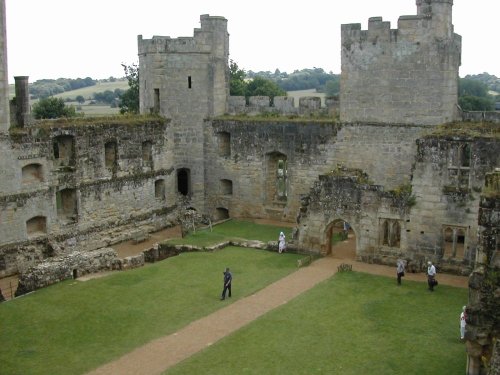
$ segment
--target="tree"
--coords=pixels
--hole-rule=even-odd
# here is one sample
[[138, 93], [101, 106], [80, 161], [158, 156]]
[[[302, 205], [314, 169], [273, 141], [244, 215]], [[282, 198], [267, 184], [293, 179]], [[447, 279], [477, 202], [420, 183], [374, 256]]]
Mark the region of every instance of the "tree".
[[244, 70], [240, 69], [236, 63], [232, 60], [230, 60], [230, 96], [246, 96], [246, 85], [245, 78], [246, 74]]
[[[238, 65], [232, 60], [230, 60], [230, 95], [235, 96], [245, 96], [247, 100], [251, 96], [269, 96], [272, 103], [275, 96], [285, 96], [286, 92], [279, 87], [276, 83], [269, 79], [258, 76], [256, 76], [249, 81], [245, 80], [246, 76], [246, 72], [238, 67]], [[280, 74], [278, 69], [275, 73]]]
[[459, 104], [463, 111], [493, 111], [495, 104], [491, 97], [482, 97], [467, 95], [459, 97]]
[[331, 80], [328, 80], [325, 84], [325, 93], [327, 97], [333, 97], [339, 95], [340, 91], [340, 79], [337, 75], [337, 77]]
[[276, 83], [270, 80], [259, 77], [255, 77], [254, 79], [247, 84], [246, 97], [255, 96], [269, 96], [272, 103], [275, 96], [286, 96], [286, 92], [279, 87]]
[[121, 96], [119, 105], [121, 114], [129, 113], [134, 114], [138, 114], [140, 109], [139, 100], [139, 70], [137, 64], [133, 63], [132, 65], [128, 66], [124, 64], [121, 64], [124, 69], [126, 77], [128, 81], [129, 89], [124, 92]]
[[37, 103], [33, 104], [33, 114], [36, 119], [52, 119], [64, 117], [76, 117], [76, 109], [72, 106], [66, 106], [63, 99], [59, 98], [50, 97], [48, 98], [40, 99]]
[[495, 106], [493, 97], [488, 94], [488, 86], [481, 81], [469, 78], [459, 78], [459, 95], [458, 102], [463, 111], [493, 111]]
[[77, 95], [79, 96], [76, 96], [75, 100], [80, 104], [83, 104], [85, 102], [85, 98], [81, 95]]
[[459, 96], [467, 96], [488, 97], [488, 86], [484, 83], [480, 81], [474, 79], [466, 78], [459, 78]]

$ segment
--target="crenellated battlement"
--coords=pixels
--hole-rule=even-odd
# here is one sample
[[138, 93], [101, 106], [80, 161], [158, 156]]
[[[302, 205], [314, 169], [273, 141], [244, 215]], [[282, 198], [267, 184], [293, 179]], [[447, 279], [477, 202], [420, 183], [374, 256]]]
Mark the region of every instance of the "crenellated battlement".
[[211, 53], [213, 49], [217, 47], [213, 34], [219, 32], [226, 33], [227, 27], [227, 21], [224, 17], [204, 15], [200, 16], [201, 28], [194, 28], [193, 37], [184, 37], [172, 38], [169, 36], [154, 36], [150, 39], [143, 39], [142, 35], [138, 35], [138, 51], [139, 55], [154, 53]]
[[338, 99], [325, 98], [323, 105], [320, 97], [311, 96], [299, 98], [298, 106], [295, 105], [295, 98], [284, 96], [277, 96], [273, 98], [272, 104], [269, 96], [249, 96], [248, 105], [244, 96], [230, 96], [228, 99], [228, 110], [227, 114], [232, 115], [243, 115], [256, 116], [264, 114], [273, 114], [281, 116], [307, 116], [330, 117], [334, 118], [338, 115], [339, 105]]

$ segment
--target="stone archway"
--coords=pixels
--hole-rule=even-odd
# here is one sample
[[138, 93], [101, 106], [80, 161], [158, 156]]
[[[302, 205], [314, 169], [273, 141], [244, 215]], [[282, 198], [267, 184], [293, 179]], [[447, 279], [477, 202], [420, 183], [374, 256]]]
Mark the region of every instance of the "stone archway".
[[327, 225], [325, 232], [325, 244], [322, 252], [323, 254], [337, 258], [355, 260], [357, 255], [356, 248], [356, 233], [348, 221], [343, 219], [339, 218]]

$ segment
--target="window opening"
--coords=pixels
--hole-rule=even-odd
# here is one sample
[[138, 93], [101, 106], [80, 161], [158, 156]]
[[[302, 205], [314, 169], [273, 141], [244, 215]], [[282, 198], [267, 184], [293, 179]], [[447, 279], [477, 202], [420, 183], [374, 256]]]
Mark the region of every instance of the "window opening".
[[160, 179], [155, 181], [155, 198], [163, 200], [165, 199], [165, 183], [164, 179]]
[[28, 236], [33, 236], [47, 233], [46, 222], [46, 217], [42, 216], [36, 216], [26, 221], [26, 227]]
[[218, 152], [219, 156], [224, 157], [229, 157], [231, 154], [231, 138], [230, 133], [226, 132], [222, 132], [218, 133]]
[[186, 169], [182, 168], [184, 169], [179, 169], [177, 172], [177, 189], [179, 193], [185, 196], [189, 195], [190, 193], [190, 169]]
[[160, 92], [158, 88], [155, 88], [154, 91], [154, 103], [153, 112], [155, 113], [159, 113], [160, 111]]
[[74, 136], [64, 135], [53, 138], [53, 152], [55, 164], [57, 167], [64, 166], [74, 166], [75, 162], [74, 141]]
[[233, 184], [231, 180], [223, 179], [221, 180], [220, 181], [220, 193], [223, 195], [232, 195], [233, 193]]
[[105, 144], [105, 166], [106, 168], [115, 169], [117, 166], [117, 145], [115, 141], [110, 141]]
[[42, 166], [41, 164], [33, 163], [35, 164], [30, 164], [23, 167], [22, 170], [22, 182], [23, 184], [27, 184], [37, 182], [43, 182], [43, 171]]
[[146, 166], [151, 166], [153, 161], [152, 154], [152, 142], [150, 141], [146, 141], [142, 143], [142, 157], [143, 165]]
[[58, 218], [63, 221], [70, 222], [77, 222], [77, 208], [76, 189], [64, 189], [56, 192], [56, 198], [57, 212]]

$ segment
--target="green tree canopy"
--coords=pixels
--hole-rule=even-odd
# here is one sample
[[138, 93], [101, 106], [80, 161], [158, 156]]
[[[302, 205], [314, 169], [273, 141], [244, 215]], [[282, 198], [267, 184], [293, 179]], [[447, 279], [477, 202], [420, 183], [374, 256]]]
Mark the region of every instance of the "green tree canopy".
[[66, 106], [64, 100], [60, 98], [49, 97], [49, 98], [40, 99], [38, 102], [34, 103], [32, 108], [33, 114], [36, 119], [52, 119], [64, 117], [76, 117], [76, 109], [72, 106]]
[[240, 69], [236, 63], [232, 60], [230, 60], [230, 66], [229, 64], [230, 72], [230, 96], [246, 96], [246, 84], [245, 80], [246, 74], [244, 70]]
[[129, 89], [124, 92], [121, 96], [119, 105], [121, 114], [129, 113], [134, 114], [138, 114], [140, 109], [139, 100], [139, 69], [137, 64], [133, 63], [132, 65], [128, 66], [124, 64], [121, 64], [124, 69], [125, 75], [128, 81]]
[[78, 103], [83, 104], [85, 102], [85, 98], [81, 95], [78, 95], [78, 97], [77, 95], [75, 99]]
[[[246, 72], [238, 67], [238, 65], [231, 59], [229, 68], [230, 72], [230, 95], [235, 96], [245, 96], [247, 99], [251, 96], [269, 96], [271, 101], [273, 100], [275, 96], [283, 96], [287, 93], [279, 87], [276, 83], [269, 79], [257, 76], [247, 82], [246, 78]], [[279, 73], [278, 69], [275, 73]]]
[[270, 80], [259, 77], [256, 77], [247, 83], [246, 97], [255, 96], [269, 96], [272, 103], [275, 96], [286, 96], [286, 92], [279, 87], [276, 83]]
[[459, 78], [459, 97], [458, 101], [462, 110], [471, 111], [490, 111], [494, 110], [494, 105], [495, 105], [493, 97], [488, 94], [489, 88], [484, 82], [470, 78]]
[[340, 92], [340, 76], [338, 76], [334, 78], [325, 82], [325, 93], [327, 97], [331, 97], [338, 96]]

